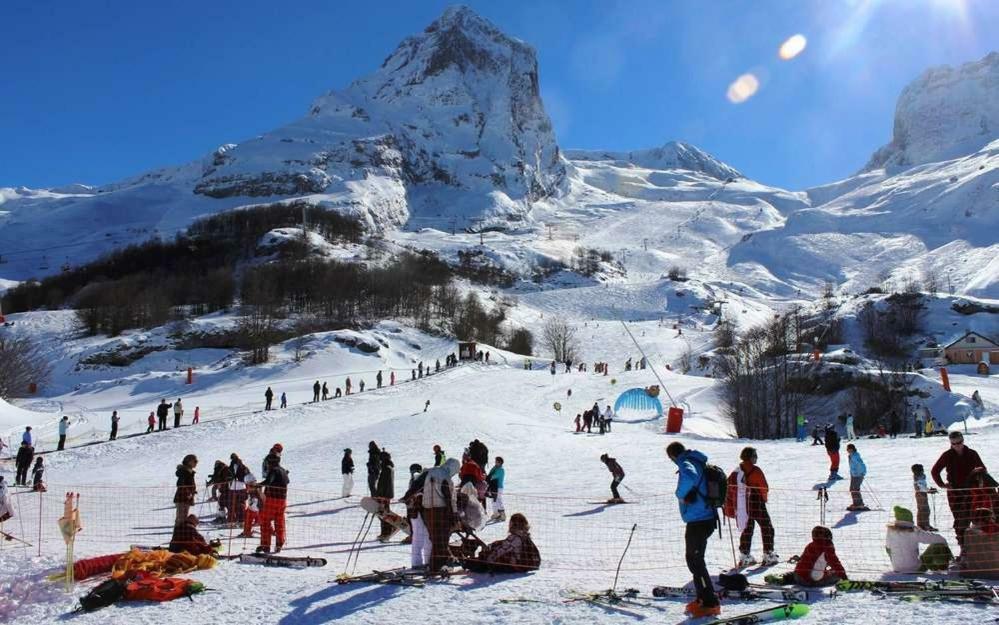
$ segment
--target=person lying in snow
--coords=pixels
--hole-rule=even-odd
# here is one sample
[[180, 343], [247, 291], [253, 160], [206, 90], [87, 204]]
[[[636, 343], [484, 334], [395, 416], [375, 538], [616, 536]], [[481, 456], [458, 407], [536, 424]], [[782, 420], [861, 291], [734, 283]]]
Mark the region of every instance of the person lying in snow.
[[509, 534], [506, 538], [483, 547], [475, 557], [465, 559], [462, 563], [465, 568], [474, 572], [505, 573], [521, 573], [538, 569], [541, 561], [539, 552], [530, 535], [530, 526], [525, 516], [520, 513], [515, 513], [510, 517], [509, 526]]
[[197, 515], [191, 513], [183, 523], [174, 526], [173, 534], [168, 549], [175, 553], [186, 552], [194, 556], [205, 554], [215, 556], [215, 549], [220, 545], [216, 540], [210, 545], [197, 530], [199, 519]]

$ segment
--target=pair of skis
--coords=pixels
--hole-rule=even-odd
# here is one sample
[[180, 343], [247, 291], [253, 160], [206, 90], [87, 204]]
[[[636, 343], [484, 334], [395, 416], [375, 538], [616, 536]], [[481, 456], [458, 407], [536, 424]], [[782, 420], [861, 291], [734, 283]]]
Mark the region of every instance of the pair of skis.
[[[742, 600], [757, 600], [766, 599], [793, 602], [803, 602], [809, 599], [808, 591], [801, 589], [773, 588], [754, 587], [738, 591], [734, 590], [716, 589], [718, 596], [724, 598]], [[695, 588], [689, 587], [655, 586], [652, 590], [653, 597], [660, 598], [688, 598], [696, 596]]]
[[405, 586], [422, 587], [428, 580], [435, 579], [444, 580], [454, 575], [463, 573], [465, 571], [450, 571], [446, 569], [435, 573], [428, 572], [423, 568], [402, 567], [383, 571], [375, 570], [368, 574], [352, 575], [344, 573], [337, 576], [334, 581], [338, 584], [361, 583], [368, 583], [389, 584]]
[[[809, 613], [809, 606], [803, 603], [789, 602], [750, 612], [743, 613], [729, 617], [723, 617], [707, 622], [706, 625], [752, 625], [801, 618]], [[633, 610], [632, 608], [663, 608], [640, 600], [637, 589], [629, 589], [618, 593], [611, 591], [604, 591], [596, 593], [571, 593], [566, 603], [579, 601], [638, 617], [645, 617], [642, 613]], [[505, 600], [510, 602], [515, 600]]]
[[970, 589], [981, 590], [989, 590], [993, 588], [977, 580], [912, 580], [902, 581], [880, 580], [842, 580], [836, 583], [837, 590], [844, 592], [869, 591], [885, 591], [889, 592], [908, 591], [915, 591], [966, 590]]

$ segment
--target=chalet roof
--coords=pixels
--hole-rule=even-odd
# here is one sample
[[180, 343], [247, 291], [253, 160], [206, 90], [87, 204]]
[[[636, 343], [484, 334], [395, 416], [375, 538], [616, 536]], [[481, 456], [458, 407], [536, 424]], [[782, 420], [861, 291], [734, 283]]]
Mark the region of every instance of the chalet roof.
[[967, 331], [959, 337], [953, 340], [944, 346], [945, 350], [960, 342], [969, 336], [975, 336], [984, 341], [988, 346], [995, 347], [999, 347], [995, 342], [979, 333], [972, 331]]

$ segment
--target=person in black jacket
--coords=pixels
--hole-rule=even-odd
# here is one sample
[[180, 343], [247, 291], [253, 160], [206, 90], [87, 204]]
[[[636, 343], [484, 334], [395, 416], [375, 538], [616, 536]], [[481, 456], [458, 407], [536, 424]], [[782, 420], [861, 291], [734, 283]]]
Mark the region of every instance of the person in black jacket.
[[352, 458], [352, 451], [349, 447], [343, 450], [343, 456], [341, 462], [342, 484], [342, 496], [346, 498], [351, 495], [353, 484], [354, 462]]
[[839, 448], [840, 450], [840, 438], [832, 424], [827, 424], [825, 434], [825, 447], [830, 459], [830, 470], [829, 481], [844, 479], [838, 473], [840, 457]]
[[[380, 470], [376, 486], [375, 492], [373, 496], [378, 499], [383, 511], [390, 512], [390, 505], [391, 501], [394, 497], [394, 465], [389, 452], [382, 450], [380, 456]], [[391, 535], [395, 532], [395, 528], [384, 520], [380, 520], [381, 532], [378, 538], [381, 541], [387, 541]]]
[[199, 459], [193, 454], [188, 454], [177, 467], [175, 474], [177, 479], [175, 496], [173, 500], [176, 506], [175, 526], [185, 522], [195, 501], [196, 495], [195, 470]]
[[264, 394], [265, 398], [265, 410], [272, 410], [272, 403], [274, 395], [272, 389], [268, 386]]
[[158, 426], [158, 430], [161, 431], [167, 430], [167, 420], [172, 404], [167, 404], [164, 398], [161, 401], [157, 408]]
[[271, 535], [275, 534], [275, 546], [273, 553], [280, 552], [285, 541], [285, 512], [289, 480], [288, 473], [280, 464], [280, 457], [271, 453], [265, 460], [267, 468], [267, 477], [261, 484], [264, 488], [260, 496], [262, 507], [260, 514], [261, 544], [257, 549], [257, 553], [269, 553]]
[[374, 497], [376, 491], [378, 479], [381, 468], [381, 451], [375, 441], [370, 441], [368, 448], [368, 460], [366, 464], [367, 472], [367, 477], [370, 496]]
[[16, 456], [16, 469], [15, 486], [27, 486], [27, 475], [34, 456], [34, 448], [26, 442], [22, 442]]
[[320, 394], [321, 386], [318, 380], [313, 385], [314, 396], [313, 394], [313, 403], [320, 402]]

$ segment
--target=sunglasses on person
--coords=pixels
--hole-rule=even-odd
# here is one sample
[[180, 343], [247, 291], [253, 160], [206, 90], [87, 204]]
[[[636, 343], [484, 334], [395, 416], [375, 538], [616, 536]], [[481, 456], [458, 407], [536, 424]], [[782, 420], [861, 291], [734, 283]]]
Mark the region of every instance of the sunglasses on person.
[[952, 438], [950, 442], [951, 446], [958, 446], [963, 444], [963, 438]]

